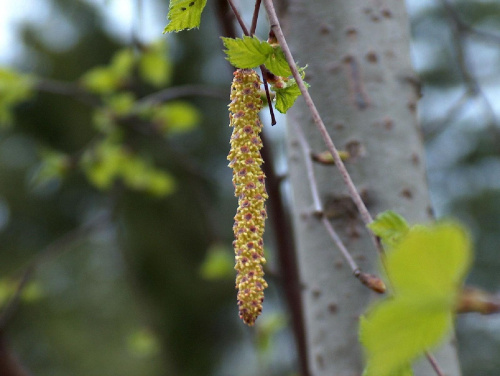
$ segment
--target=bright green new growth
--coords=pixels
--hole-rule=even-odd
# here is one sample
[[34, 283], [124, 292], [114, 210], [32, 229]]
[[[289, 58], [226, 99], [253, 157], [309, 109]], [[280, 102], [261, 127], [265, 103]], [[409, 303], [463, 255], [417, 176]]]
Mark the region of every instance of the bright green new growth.
[[[261, 41], [255, 36], [245, 36], [242, 38], [222, 38], [226, 50], [227, 58], [232, 65], [240, 69], [254, 68], [263, 64], [272, 73], [277, 76], [274, 82], [271, 81], [271, 88], [276, 93], [275, 102], [275, 106], [278, 111], [282, 113], [286, 113], [301, 93], [299, 88], [294, 79], [287, 78], [292, 74], [280, 45], [272, 45], [265, 41]], [[300, 73], [304, 75], [305, 68], [299, 68]]]
[[276, 76], [280, 76], [287, 77], [291, 75], [291, 71], [289, 67], [283, 52], [279, 46], [273, 46], [265, 41], [261, 41], [255, 36], [251, 37], [245, 35], [242, 39], [238, 38], [234, 39], [221, 37], [226, 48], [227, 58], [233, 66], [243, 69], [247, 69], [254, 68], [263, 64]]
[[150, 163], [138, 156], [134, 154], [124, 146], [114, 140], [106, 139], [97, 145], [94, 149], [87, 152], [81, 162], [82, 167], [89, 181], [98, 188], [105, 190], [110, 188], [117, 180], [121, 180], [126, 186], [132, 189], [146, 192], [159, 197], [171, 194], [175, 189], [175, 184], [174, 180], [168, 173], [156, 168]]
[[[459, 288], [468, 269], [472, 259], [470, 240], [462, 227], [454, 223], [440, 223], [427, 226], [416, 226], [408, 230], [399, 242], [395, 242], [392, 251], [387, 253], [385, 267], [394, 291], [394, 296], [383, 301], [374, 304], [360, 323], [360, 341], [365, 347], [367, 358], [367, 366], [364, 376], [400, 376], [408, 373], [408, 364], [441, 341], [452, 328], [455, 304]], [[390, 212], [386, 217], [394, 220], [394, 233], [398, 233], [405, 226]], [[384, 233], [390, 233], [388, 224], [384, 229]]]
[[12, 121], [12, 110], [14, 106], [26, 100], [31, 96], [33, 87], [35, 82], [32, 77], [7, 69], [0, 69], [0, 127], [8, 126]]
[[407, 234], [409, 227], [406, 221], [403, 217], [396, 213], [392, 211], [388, 210], [378, 215], [374, 221], [367, 226], [376, 236], [380, 237], [383, 242], [387, 245], [392, 247], [396, 244]]
[[201, 15], [206, 4], [207, 0], [170, 0], [168, 17], [169, 23], [164, 29], [164, 33], [171, 32], [177, 32], [183, 30], [187, 30], [200, 27]]

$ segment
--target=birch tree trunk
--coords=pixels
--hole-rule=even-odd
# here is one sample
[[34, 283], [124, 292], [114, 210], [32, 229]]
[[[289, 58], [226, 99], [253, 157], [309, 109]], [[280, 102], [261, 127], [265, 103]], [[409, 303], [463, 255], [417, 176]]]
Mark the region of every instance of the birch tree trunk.
[[[346, 165], [373, 216], [387, 209], [398, 211], [411, 223], [429, 221], [432, 217], [426, 183], [422, 141], [416, 114], [418, 86], [410, 61], [408, 20], [404, 2], [400, 0], [289, 0], [284, 18], [285, 30], [293, 55], [300, 65], [309, 64], [306, 80], [311, 84], [310, 92], [337, 147], [350, 152], [352, 156]], [[321, 222], [312, 213], [312, 200], [301, 149], [293, 131], [297, 124], [301, 126], [314, 152], [327, 150], [303, 101], [299, 100], [288, 116], [289, 160], [294, 206], [293, 211], [306, 326], [310, 375], [347, 376], [361, 375], [363, 367], [362, 351], [357, 338], [358, 319], [375, 295], [357, 281], [333, 244]], [[363, 271], [377, 273], [377, 253], [334, 166], [316, 166], [315, 171], [325, 211]], [[432, 351], [447, 376], [460, 376], [456, 352], [450, 339], [441, 349]], [[427, 362], [423, 361], [416, 368], [415, 376], [431, 376], [435, 374]]]

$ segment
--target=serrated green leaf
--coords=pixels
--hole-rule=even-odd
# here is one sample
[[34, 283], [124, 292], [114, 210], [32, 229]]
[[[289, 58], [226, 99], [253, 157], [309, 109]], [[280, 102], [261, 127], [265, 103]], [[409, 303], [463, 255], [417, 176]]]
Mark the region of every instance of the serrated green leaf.
[[207, 0], [170, 0], [168, 17], [169, 23], [164, 29], [164, 33], [171, 32], [177, 32], [183, 30], [188, 30], [194, 28], [199, 28], [201, 20], [201, 15], [206, 4]]
[[301, 94], [300, 90], [298, 86], [294, 80], [290, 80], [293, 81], [290, 85], [283, 88], [279, 89], [274, 88], [275, 94], [276, 94], [275, 99], [275, 108], [280, 112], [284, 114], [292, 107], [296, 100]]
[[234, 67], [244, 69], [253, 68], [265, 63], [274, 51], [273, 47], [267, 42], [261, 41], [255, 36], [251, 37], [245, 36], [242, 38], [222, 38], [226, 50], [227, 58]]
[[389, 277], [393, 285], [396, 294], [414, 299], [429, 301], [436, 299], [454, 302], [454, 296], [470, 265], [472, 257], [470, 241], [465, 231], [458, 224], [450, 223], [440, 223], [427, 227], [421, 226], [412, 228], [400, 243], [395, 246], [394, 250], [387, 255], [386, 264]]
[[277, 46], [278, 47], [274, 47], [272, 52], [267, 58], [264, 63], [267, 69], [269, 69], [274, 75], [283, 77], [287, 77], [293, 74], [292, 73], [289, 66], [281, 47]]
[[429, 226], [413, 226], [386, 256], [385, 265], [395, 293], [394, 297], [375, 304], [368, 312], [366, 319], [360, 320], [360, 339], [366, 350], [368, 360], [367, 376], [394, 376], [410, 362], [430, 348], [438, 344], [451, 329], [453, 320], [456, 299], [459, 289], [472, 258], [470, 241], [462, 227], [454, 223], [439, 223]]
[[395, 245], [407, 234], [409, 227], [406, 221], [403, 217], [396, 213], [390, 210], [378, 214], [373, 222], [372, 222], [367, 226], [376, 236], [380, 237], [382, 241], [391, 247]]

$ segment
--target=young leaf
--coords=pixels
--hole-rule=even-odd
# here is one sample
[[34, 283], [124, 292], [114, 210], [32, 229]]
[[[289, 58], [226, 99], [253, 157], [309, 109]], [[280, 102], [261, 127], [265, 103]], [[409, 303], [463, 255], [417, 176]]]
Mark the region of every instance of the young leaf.
[[260, 40], [256, 37], [244, 36], [242, 39], [222, 38], [226, 50], [227, 58], [233, 66], [243, 69], [253, 68], [265, 63], [268, 58], [272, 55], [274, 51], [272, 46], [268, 43]]
[[435, 300], [444, 301], [453, 304], [459, 287], [470, 265], [472, 256], [470, 241], [466, 233], [459, 225], [451, 223], [443, 223], [428, 227], [421, 226], [412, 228], [407, 235], [394, 249], [387, 257], [386, 262], [388, 273], [396, 294], [413, 299], [427, 301]]
[[176, 32], [187, 29], [187, 30], [200, 27], [201, 15], [206, 4], [207, 0], [170, 0], [168, 18], [170, 21], [168, 25], [164, 28], [164, 33], [171, 32]]
[[366, 376], [394, 376], [410, 362], [430, 348], [438, 344], [452, 327], [455, 305], [459, 288], [471, 261], [470, 242], [465, 232], [459, 225], [451, 223], [443, 223], [430, 226], [416, 226], [410, 229], [405, 237], [395, 245], [393, 250], [387, 254], [386, 263], [387, 273], [394, 289], [395, 296], [375, 304], [368, 312], [367, 316], [360, 321], [360, 340], [365, 347], [368, 360]]
[[406, 221], [403, 217], [396, 213], [389, 210], [379, 214], [374, 221], [366, 226], [372, 230], [375, 235], [381, 238], [382, 241], [391, 247], [395, 245], [407, 234], [409, 227]]
[[277, 46], [278, 47], [274, 47], [272, 53], [269, 55], [264, 63], [267, 69], [269, 69], [274, 75], [283, 77], [287, 77], [293, 74], [292, 73], [289, 66], [281, 47]]

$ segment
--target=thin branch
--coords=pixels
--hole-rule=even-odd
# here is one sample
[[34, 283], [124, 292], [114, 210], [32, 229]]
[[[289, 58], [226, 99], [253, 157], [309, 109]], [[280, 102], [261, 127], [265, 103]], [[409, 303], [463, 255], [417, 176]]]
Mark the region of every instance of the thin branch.
[[314, 172], [311, 149], [303, 132], [298, 123], [296, 126], [296, 134], [303, 153], [304, 161], [307, 174], [307, 178], [311, 189], [311, 193], [313, 200], [314, 209], [313, 213], [316, 217], [320, 218], [328, 233], [336, 246], [349, 265], [355, 277], [359, 279], [361, 283], [377, 293], [384, 293], [386, 289], [382, 280], [376, 276], [362, 272], [361, 270], [342, 241], [326, 216], [324, 215], [323, 206], [321, 202], [318, 186]]
[[62, 95], [74, 98], [81, 102], [91, 106], [96, 107], [100, 105], [101, 101], [95, 96], [91, 94], [83, 88], [76, 84], [48, 79], [42, 78], [44, 79], [38, 79], [35, 85], [36, 90], [43, 92], [54, 94]]
[[193, 96], [211, 97], [217, 99], [227, 99], [227, 92], [224, 90], [203, 85], [194, 85], [188, 84], [186, 85], [171, 87], [146, 96], [136, 102], [136, 108], [141, 108], [184, 97]]
[[306, 138], [302, 131], [301, 127], [296, 123], [295, 129], [297, 137], [301, 147], [303, 153], [304, 161], [307, 173], [308, 180], [311, 188], [311, 192], [313, 200], [314, 212], [315, 215], [322, 215], [323, 209], [319, 195], [319, 192], [313, 166], [311, 154], [311, 150]]
[[233, 2], [233, 0], [228, 0], [228, 1], [235, 16], [241, 28], [246, 36], [250, 36], [250, 34], [239, 12]]
[[270, 94], [267, 80], [266, 75], [267, 68], [263, 65], [261, 65], [260, 68], [262, 76], [267, 100], [270, 113], [271, 121], [271, 125], [273, 126], [277, 123], [275, 117]]
[[[325, 143], [332, 156], [352, 199], [358, 210], [364, 223], [367, 224], [371, 223], [373, 220], [351, 178], [329, 134], [313, 101], [295, 64], [295, 61], [291, 53], [285, 38], [275, 11], [272, 0], [264, 0], [264, 4], [271, 24], [271, 29], [274, 33], [284, 53], [289, 66], [307, 105], [311, 113], [313, 119]], [[382, 253], [383, 251], [372, 232], [369, 232], [377, 250]]]
[[0, 333], [4, 330], [14, 315], [20, 305], [22, 294], [24, 290], [33, 277], [35, 272], [39, 265], [48, 259], [66, 250], [69, 246], [77, 241], [86, 237], [97, 228], [100, 229], [105, 228], [101, 225], [108, 221], [108, 215], [100, 215], [89, 223], [81, 227], [67, 233], [50, 244], [39, 253], [27, 266], [22, 273], [18, 285], [14, 294], [0, 315]]
[[355, 276], [361, 271], [359, 267], [343, 243], [331, 224], [327, 217], [323, 215], [322, 218], [322, 222], [327, 230], [331, 238], [337, 247], [338, 248], [349, 265], [352, 271]]
[[260, 8], [261, 2], [261, 0], [256, 0], [255, 2], [255, 6], [253, 15], [252, 20], [250, 31], [250, 35], [254, 35], [256, 30], [257, 22]]
[[431, 353], [427, 352], [425, 352], [425, 355], [429, 362], [432, 367], [438, 376], [445, 376], [445, 374], [441, 369], [439, 365], [436, 360]]

